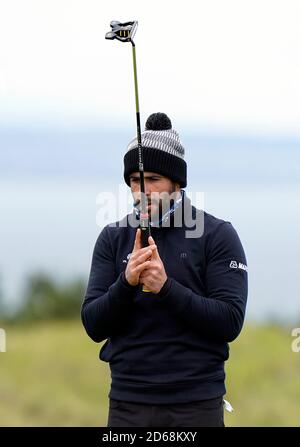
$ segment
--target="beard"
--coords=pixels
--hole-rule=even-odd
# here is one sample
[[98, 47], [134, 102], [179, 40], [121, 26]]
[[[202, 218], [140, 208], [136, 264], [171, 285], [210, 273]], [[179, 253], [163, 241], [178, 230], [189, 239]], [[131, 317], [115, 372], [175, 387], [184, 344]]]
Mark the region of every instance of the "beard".
[[[172, 185], [169, 191], [165, 191], [161, 193], [153, 193], [149, 196], [146, 197], [146, 212], [148, 212], [150, 222], [151, 221], [159, 221], [165, 213], [167, 213], [174, 204], [175, 200], [181, 195], [180, 191], [176, 191], [176, 184], [172, 182]], [[138, 208], [139, 211], [141, 211], [141, 201], [139, 197], [134, 203], [134, 206]]]

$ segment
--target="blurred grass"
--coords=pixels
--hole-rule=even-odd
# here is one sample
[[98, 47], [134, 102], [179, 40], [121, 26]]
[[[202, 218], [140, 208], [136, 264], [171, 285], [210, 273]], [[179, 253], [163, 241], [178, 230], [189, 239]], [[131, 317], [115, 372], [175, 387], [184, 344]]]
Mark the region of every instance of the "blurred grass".
[[98, 426], [106, 422], [106, 396], [109, 385], [109, 368], [104, 362], [100, 362], [98, 358], [99, 345], [89, 339], [79, 321], [68, 321], [64, 321], [18, 326], [6, 327], [7, 352], [0, 354], [0, 426]]
[[[67, 321], [5, 327], [7, 339], [7, 353], [0, 353], [0, 426], [106, 426], [107, 419], [110, 378], [109, 366], [98, 359], [98, 353], [101, 345], [93, 343], [86, 334], [79, 321]], [[230, 358], [226, 365], [227, 379], [227, 398], [234, 408], [234, 412], [230, 414], [226, 412], [225, 419], [226, 426], [300, 426], [300, 390], [299, 371], [300, 353], [294, 353], [291, 349], [292, 338], [289, 330], [274, 325], [256, 326], [248, 324], [243, 330], [239, 338], [230, 345]]]
[[291, 346], [293, 339], [291, 335], [291, 328], [285, 328], [277, 325], [255, 326], [248, 325], [243, 330], [239, 338], [231, 344], [230, 357], [226, 367], [227, 377], [226, 381], [227, 387], [227, 400], [230, 400], [235, 410], [233, 414], [225, 414], [225, 423], [229, 426], [300, 426], [300, 385], [299, 376], [300, 354], [292, 351]]

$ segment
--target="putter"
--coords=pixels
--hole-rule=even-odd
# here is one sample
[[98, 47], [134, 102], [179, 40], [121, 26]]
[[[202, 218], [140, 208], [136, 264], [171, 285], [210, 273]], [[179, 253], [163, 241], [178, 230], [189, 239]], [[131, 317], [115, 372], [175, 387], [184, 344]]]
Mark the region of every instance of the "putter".
[[[116, 39], [122, 42], [130, 42], [132, 45], [133, 67], [134, 73], [135, 98], [136, 110], [137, 139], [138, 143], [138, 159], [140, 179], [141, 202], [140, 221], [141, 237], [142, 247], [148, 246], [148, 238], [151, 234], [150, 230], [149, 215], [147, 210], [147, 206], [145, 192], [144, 174], [143, 155], [143, 151], [141, 137], [140, 115], [139, 106], [138, 84], [137, 75], [136, 53], [135, 46], [133, 39], [137, 29], [138, 23], [137, 21], [131, 21], [122, 23], [118, 21], [111, 21], [110, 26], [112, 31], [106, 32], [105, 39], [112, 40]], [[143, 292], [151, 292], [148, 290], [143, 287]]]

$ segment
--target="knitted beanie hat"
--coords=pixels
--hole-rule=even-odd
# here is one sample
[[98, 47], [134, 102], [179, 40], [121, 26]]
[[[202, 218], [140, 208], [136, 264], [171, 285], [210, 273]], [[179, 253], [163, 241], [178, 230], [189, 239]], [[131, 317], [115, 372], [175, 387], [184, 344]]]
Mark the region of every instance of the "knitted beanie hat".
[[[171, 121], [167, 115], [163, 113], [154, 113], [148, 117], [145, 127], [145, 131], [141, 135], [141, 139], [143, 151], [143, 157], [144, 171], [154, 172], [170, 178], [172, 180], [179, 183], [182, 188], [186, 187], [187, 181], [187, 166], [184, 157], [185, 151], [180, 141], [178, 133], [172, 127]], [[129, 187], [130, 183], [129, 177], [131, 173], [139, 171], [138, 154], [138, 144], [136, 136], [128, 145], [126, 153], [124, 157], [124, 179]]]

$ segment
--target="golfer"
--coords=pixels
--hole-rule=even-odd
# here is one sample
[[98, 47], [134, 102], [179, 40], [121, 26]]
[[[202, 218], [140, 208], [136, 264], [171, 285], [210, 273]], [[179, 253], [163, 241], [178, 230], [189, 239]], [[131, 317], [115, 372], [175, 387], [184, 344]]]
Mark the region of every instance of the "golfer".
[[124, 156], [124, 178], [133, 195], [134, 205], [132, 212], [119, 221], [105, 226], [95, 244], [88, 284], [81, 312], [82, 321], [88, 335], [97, 343], [105, 341], [100, 350], [100, 359], [110, 365], [111, 381], [107, 427], [223, 427], [223, 399], [226, 393], [224, 364], [229, 356], [228, 344], [237, 338], [243, 326], [247, 297], [247, 262], [241, 242], [232, 224], [194, 207], [184, 190], [187, 184], [187, 167], [184, 158], [185, 152], [178, 134], [172, 127], [170, 119], [164, 113], [155, 113], [148, 118], [142, 137], [144, 161], [145, 195], [147, 200], [151, 234], [148, 246], [142, 248], [139, 221], [141, 201], [137, 139], [131, 141]]

